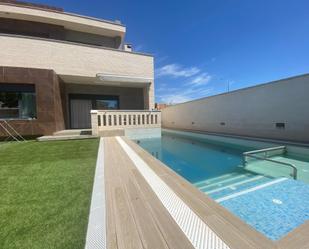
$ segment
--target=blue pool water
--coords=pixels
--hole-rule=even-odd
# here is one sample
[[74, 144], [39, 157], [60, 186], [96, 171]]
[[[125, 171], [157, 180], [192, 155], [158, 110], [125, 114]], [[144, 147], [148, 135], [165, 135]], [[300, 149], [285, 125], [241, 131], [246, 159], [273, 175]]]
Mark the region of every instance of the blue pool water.
[[272, 240], [276, 240], [280, 238], [309, 219], [309, 188], [307, 184], [297, 181], [288, 179], [277, 184], [239, 196], [220, 203], [222, 205], [231, 211], [256, 229], [264, 234]]
[[[253, 149], [248, 147], [234, 146], [222, 144], [215, 144], [208, 141], [204, 141], [200, 142], [193, 138], [177, 136], [174, 134], [164, 133], [161, 138], [143, 139], [136, 142], [154, 156], [163, 162], [206, 194], [225, 207], [264, 235], [273, 240], [278, 240], [295, 228], [309, 219], [309, 185], [301, 181], [296, 181], [288, 178], [289, 176], [288, 172], [283, 171], [276, 174], [269, 171], [269, 167], [264, 165], [266, 170], [260, 170], [264, 168], [258, 165], [258, 171], [254, 171], [248, 167], [243, 167], [242, 162], [242, 153]], [[309, 170], [309, 163], [305, 162], [302, 167], [306, 168], [308, 163]], [[251, 168], [257, 168], [256, 165]]]

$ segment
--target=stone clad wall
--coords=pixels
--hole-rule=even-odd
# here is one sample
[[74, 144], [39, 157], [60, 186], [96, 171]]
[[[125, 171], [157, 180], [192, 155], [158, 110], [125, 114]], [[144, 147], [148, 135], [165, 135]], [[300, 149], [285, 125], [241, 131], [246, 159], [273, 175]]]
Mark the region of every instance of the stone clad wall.
[[[62, 107], [63, 103], [61, 97], [63, 87], [62, 83], [58, 78], [54, 71], [50, 70], [24, 68], [4, 67], [0, 67], [0, 83], [19, 84], [31, 84], [35, 85], [36, 97], [37, 119], [33, 120], [9, 120], [9, 122], [17, 131], [23, 135], [51, 135], [54, 131], [65, 129], [64, 115]], [[6, 135], [0, 127], [0, 137]]]

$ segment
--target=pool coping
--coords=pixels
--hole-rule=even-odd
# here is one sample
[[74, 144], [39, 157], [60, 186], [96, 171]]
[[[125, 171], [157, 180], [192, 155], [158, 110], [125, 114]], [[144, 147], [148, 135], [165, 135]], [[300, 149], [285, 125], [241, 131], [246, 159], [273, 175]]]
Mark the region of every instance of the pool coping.
[[[309, 247], [309, 221], [308, 221], [296, 228], [280, 239], [276, 241], [271, 240], [253, 228], [209, 197], [179, 175], [138, 145], [127, 138], [122, 139], [148, 164], [169, 187], [185, 201], [185, 202], [205, 223], [229, 245], [238, 237], [244, 239], [244, 238], [252, 243], [252, 248], [265, 248], [269, 249], [274, 248], [297, 249], [304, 249]], [[210, 211], [219, 217], [218, 224], [214, 222], [210, 222], [210, 218], [209, 213]]]
[[103, 138], [100, 138], [98, 151], [97, 155], [97, 159], [94, 179], [93, 186], [88, 222], [87, 232], [85, 245], [85, 249], [106, 249], [106, 209], [105, 196], [104, 163], [104, 145]]
[[163, 127], [162, 125], [162, 131], [166, 130], [167, 131], [189, 132], [197, 134], [201, 134], [205, 135], [216, 136], [224, 137], [228, 138], [241, 139], [245, 140], [262, 142], [267, 143], [281, 144], [289, 146], [304, 147], [308, 149], [309, 147], [309, 143], [291, 141], [287, 140], [269, 139], [267, 138], [250, 136], [233, 134], [226, 133], [210, 132], [201, 130], [197, 130], [185, 129], [177, 128]]

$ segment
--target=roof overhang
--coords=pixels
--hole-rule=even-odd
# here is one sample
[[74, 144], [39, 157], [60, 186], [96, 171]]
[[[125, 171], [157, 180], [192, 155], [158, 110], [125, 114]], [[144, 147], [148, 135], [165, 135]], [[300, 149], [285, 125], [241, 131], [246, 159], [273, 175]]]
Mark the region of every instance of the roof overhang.
[[85, 32], [99, 35], [103, 35], [115, 37], [119, 36], [123, 38], [127, 29], [122, 25], [115, 22], [108, 21], [69, 13], [56, 11], [39, 9], [26, 6], [18, 6], [10, 4], [4, 3], [0, 3], [0, 17], [38, 22], [63, 26], [68, 29], [77, 31], [81, 32]]
[[153, 80], [153, 78], [138, 77], [122, 75], [107, 74], [103, 73], [98, 73], [96, 76], [96, 80], [100, 82], [115, 82], [120, 83], [124, 82], [129, 83], [142, 83], [147, 84], [152, 82]]
[[95, 77], [87, 77], [74, 75], [57, 75], [66, 83], [75, 84], [94, 85], [92, 86], [99, 85], [113, 86], [126, 87], [143, 88], [151, 83], [153, 79], [151, 78], [136, 77], [128, 76], [113, 75], [109, 74], [98, 73]]

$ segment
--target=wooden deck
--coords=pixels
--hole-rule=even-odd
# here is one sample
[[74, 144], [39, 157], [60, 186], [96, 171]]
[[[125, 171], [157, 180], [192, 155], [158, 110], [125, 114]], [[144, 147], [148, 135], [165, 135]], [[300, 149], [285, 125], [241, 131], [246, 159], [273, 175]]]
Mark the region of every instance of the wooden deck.
[[[107, 207], [106, 213], [107, 217], [107, 249], [117, 248], [121, 249], [158, 248], [168, 248], [187, 249], [194, 248], [191, 243], [146, 181], [127, 154], [114, 137], [104, 138], [106, 203]], [[308, 222], [296, 229], [280, 240], [276, 242], [271, 241], [218, 204], [170, 169], [133, 142], [126, 138], [122, 138], [148, 165], [194, 212], [201, 219], [232, 249], [247, 249], [251, 248], [262, 249], [282, 248], [291, 249], [302, 249], [309, 248], [309, 224]]]

